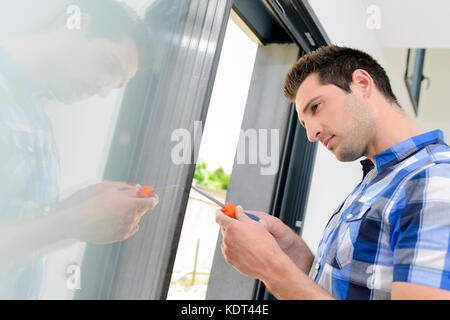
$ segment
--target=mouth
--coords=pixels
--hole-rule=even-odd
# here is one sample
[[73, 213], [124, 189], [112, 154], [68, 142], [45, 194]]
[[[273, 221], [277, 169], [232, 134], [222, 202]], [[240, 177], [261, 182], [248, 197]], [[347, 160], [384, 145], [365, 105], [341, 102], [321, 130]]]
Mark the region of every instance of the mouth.
[[334, 137], [334, 135], [333, 135], [329, 137], [323, 141], [323, 145], [329, 150], [330, 150], [331, 145], [330, 143]]

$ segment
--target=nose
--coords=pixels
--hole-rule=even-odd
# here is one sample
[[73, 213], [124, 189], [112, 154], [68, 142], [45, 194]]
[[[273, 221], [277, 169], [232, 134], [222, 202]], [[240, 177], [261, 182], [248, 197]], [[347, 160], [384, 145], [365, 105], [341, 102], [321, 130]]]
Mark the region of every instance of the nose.
[[307, 123], [305, 124], [307, 135], [309, 141], [312, 142], [320, 141], [321, 137], [323, 131], [321, 126], [317, 123], [311, 122], [313, 123]]

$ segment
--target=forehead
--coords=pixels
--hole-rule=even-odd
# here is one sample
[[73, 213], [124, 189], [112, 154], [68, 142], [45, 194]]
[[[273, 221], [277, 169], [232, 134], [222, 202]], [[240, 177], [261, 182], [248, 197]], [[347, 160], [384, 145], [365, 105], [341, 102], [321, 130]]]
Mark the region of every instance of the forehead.
[[320, 83], [318, 74], [317, 72], [309, 75], [305, 79], [301, 84], [297, 92], [295, 101], [296, 103], [296, 109], [299, 115], [302, 114], [303, 109], [307, 102], [311, 99], [317, 96], [324, 94], [325, 90], [327, 86]]

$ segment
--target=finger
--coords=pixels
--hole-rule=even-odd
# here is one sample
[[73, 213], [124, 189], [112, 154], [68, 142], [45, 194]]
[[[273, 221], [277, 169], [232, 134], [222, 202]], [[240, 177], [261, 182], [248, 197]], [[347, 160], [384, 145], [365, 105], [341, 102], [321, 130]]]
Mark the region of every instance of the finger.
[[124, 195], [130, 196], [135, 195], [136, 195], [138, 191], [141, 186], [140, 184], [132, 184], [123, 182], [109, 181], [104, 181], [100, 183], [103, 187], [110, 188], [112, 188]]
[[221, 247], [221, 251], [223, 256], [225, 257], [225, 247], [223, 242], [222, 241]]
[[141, 209], [145, 209], [145, 211], [149, 210], [155, 207], [159, 202], [159, 198], [157, 194], [156, 193], [153, 197], [147, 198], [132, 197], [132, 199], [134, 202], [136, 206], [136, 208]]
[[245, 210], [245, 212], [249, 213], [254, 215], [260, 219], [261, 220], [257, 221], [263, 225], [265, 229], [269, 231], [270, 227], [271, 224], [269, 219], [268, 218], [268, 217], [272, 217], [268, 214], [263, 212], [249, 210]]
[[270, 216], [269, 214], [262, 212], [249, 210], [245, 210], [245, 212], [250, 213], [260, 218], [261, 219], [266, 218], [264, 217]]
[[268, 231], [269, 231], [269, 227], [267, 223], [264, 219], [261, 219], [257, 222], [259, 223]]
[[219, 210], [217, 211], [216, 212], [216, 223], [217, 223], [224, 229], [228, 228], [232, 223], [236, 222], [236, 220], [226, 215], [220, 210]]
[[139, 208], [137, 209], [136, 209], [134, 213], [134, 217], [133, 221], [134, 223], [138, 223], [142, 217], [148, 210], [149, 209], [143, 208]]
[[139, 219], [147, 212], [155, 207], [159, 202], [159, 198], [157, 194], [153, 194], [155, 195], [151, 198], [134, 198], [132, 199], [137, 199], [137, 208], [135, 211], [135, 216], [139, 218]]
[[127, 234], [125, 238], [126, 239], [130, 238], [136, 234], [139, 230], [139, 225], [137, 224], [133, 226]]
[[124, 183], [123, 186], [119, 186], [117, 189], [117, 190], [125, 195], [134, 197], [135, 196], [137, 195], [139, 190], [141, 187], [141, 185], [139, 184], [130, 185]]
[[235, 215], [237, 220], [245, 222], [253, 221], [252, 219], [245, 214], [243, 208], [241, 206], [237, 206], [236, 209]]

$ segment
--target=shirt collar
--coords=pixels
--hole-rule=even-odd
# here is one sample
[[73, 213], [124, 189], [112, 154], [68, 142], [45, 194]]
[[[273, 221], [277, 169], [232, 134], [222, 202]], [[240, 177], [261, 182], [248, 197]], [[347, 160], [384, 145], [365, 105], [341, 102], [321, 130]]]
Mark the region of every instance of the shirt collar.
[[[438, 129], [439, 130], [430, 131], [405, 140], [376, 155], [374, 158], [378, 172], [380, 172], [396, 164], [405, 159], [414, 153], [422, 149], [431, 144], [441, 142], [443, 143], [445, 139], [444, 133]], [[366, 159], [360, 161], [363, 172], [363, 179], [369, 171], [373, 169], [375, 166], [371, 160], [366, 158]]]
[[360, 161], [360, 162], [362, 166], [363, 174], [363, 179], [364, 179], [368, 172], [372, 170], [374, 167], [374, 165], [370, 159], [366, 158]]
[[[441, 130], [437, 129], [412, 137], [401, 142], [380, 153], [374, 157], [376, 169], [380, 172], [400, 162], [416, 152], [431, 144], [440, 142], [443, 143], [445, 139], [445, 135]], [[364, 175], [374, 167], [374, 164], [367, 158], [359, 162], [363, 166]]]

